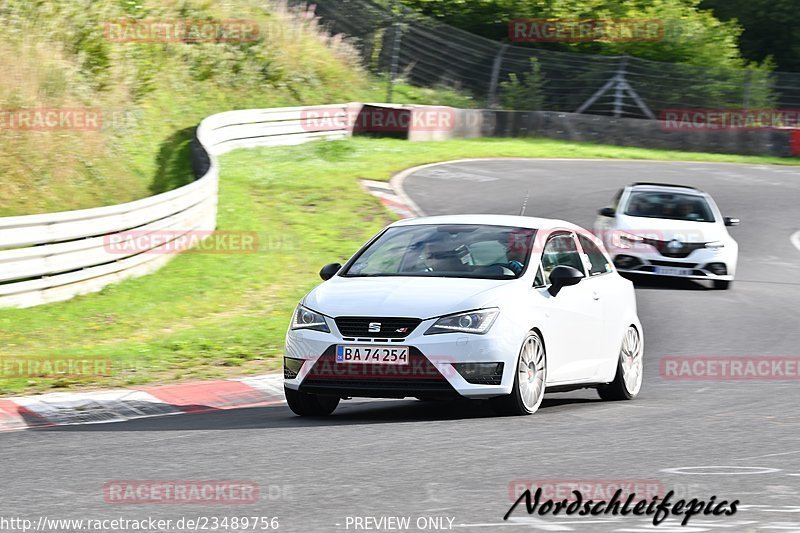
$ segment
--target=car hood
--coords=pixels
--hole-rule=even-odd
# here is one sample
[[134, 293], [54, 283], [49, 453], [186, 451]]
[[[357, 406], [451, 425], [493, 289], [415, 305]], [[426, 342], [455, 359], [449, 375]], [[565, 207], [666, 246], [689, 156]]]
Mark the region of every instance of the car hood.
[[336, 276], [310, 292], [303, 301], [304, 305], [318, 312], [332, 317], [347, 316], [400, 316], [426, 319], [457, 312], [470, 310], [493, 305], [502, 300], [505, 295], [513, 291], [517, 280], [495, 280], [433, 277], [355, 277], [351, 278]]
[[688, 243], [702, 243], [726, 239], [728, 235], [723, 225], [718, 223], [700, 222], [640, 217], [634, 217], [623, 215], [618, 215], [617, 229], [648, 238], [664, 241], [670, 241], [674, 239]]

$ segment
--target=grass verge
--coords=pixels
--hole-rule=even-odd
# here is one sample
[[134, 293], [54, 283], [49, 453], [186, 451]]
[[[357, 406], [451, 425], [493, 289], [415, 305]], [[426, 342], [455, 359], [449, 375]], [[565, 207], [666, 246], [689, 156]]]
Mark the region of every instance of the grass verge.
[[[345, 260], [369, 237], [393, 219], [375, 199], [361, 191], [357, 179], [387, 180], [396, 172], [411, 166], [460, 158], [503, 157], [606, 158], [798, 164], [797, 160], [660, 151], [538, 139], [496, 140], [462, 140], [433, 143], [412, 143], [396, 140], [356, 139], [291, 147], [242, 150], [222, 156], [218, 224], [220, 230], [257, 231], [261, 250], [254, 254], [216, 254], [184, 253], [155, 274], [108, 287], [99, 293], [37, 308], [0, 310], [0, 395], [83, 387], [129, 386], [152, 382], [215, 378], [264, 372], [279, 368], [285, 330], [296, 301], [319, 281], [317, 273], [322, 264]], [[112, 360], [112, 375], [80, 378], [39, 375], [17, 376], [12, 363], [34, 357], [82, 358], [98, 357]]]
[[[0, 159], [3, 167], [0, 182], [0, 217], [99, 207], [131, 201], [183, 185], [193, 178], [186, 161], [192, 131], [203, 117], [226, 110], [385, 100], [387, 79], [368, 74], [352, 41], [328, 34], [324, 26], [307, 11], [288, 7], [282, 0], [238, 0], [234, 2], [211, 2], [204, 0], [152, 0], [145, 2], [110, 0], [35, 2], [28, 0], [3, 0], [0, 4], [0, 68], [5, 74], [0, 80]], [[112, 30], [123, 21], [224, 21], [233, 19], [246, 21], [258, 28], [258, 38], [215, 42], [169, 39], [165, 42], [127, 42]], [[402, 84], [395, 89], [398, 100], [411, 103], [443, 104], [465, 107], [475, 106], [471, 98], [445, 86], [429, 89]], [[76, 117], [92, 112], [92, 126], [80, 127], [78, 118], [56, 125], [27, 128], [31, 111], [72, 111]]]

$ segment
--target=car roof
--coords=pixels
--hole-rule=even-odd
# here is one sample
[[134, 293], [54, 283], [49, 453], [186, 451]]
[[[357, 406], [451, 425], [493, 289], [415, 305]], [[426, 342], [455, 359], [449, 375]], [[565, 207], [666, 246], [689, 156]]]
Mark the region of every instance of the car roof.
[[630, 189], [641, 190], [670, 191], [675, 192], [679, 191], [683, 193], [699, 195], [706, 195], [706, 193], [694, 187], [683, 185], [662, 183], [646, 182], [637, 182], [628, 186]]
[[563, 229], [581, 230], [580, 226], [561, 220], [523, 216], [507, 215], [475, 214], [465, 214], [461, 215], [448, 215], [423, 217], [401, 220], [392, 224], [391, 227], [421, 225], [444, 225], [448, 224], [471, 225], [484, 225], [529, 228], [542, 230]]

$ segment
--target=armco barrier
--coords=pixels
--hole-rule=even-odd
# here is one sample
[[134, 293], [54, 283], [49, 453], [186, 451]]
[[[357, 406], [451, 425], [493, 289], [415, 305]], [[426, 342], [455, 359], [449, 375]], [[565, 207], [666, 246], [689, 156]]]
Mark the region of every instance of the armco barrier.
[[[219, 171], [216, 156], [237, 148], [299, 144], [318, 139], [340, 139], [355, 134], [389, 135], [414, 141], [456, 138], [541, 136], [562, 139], [641, 147], [789, 157], [800, 154], [800, 137], [797, 130], [766, 129], [751, 131], [667, 131], [656, 121], [537, 111], [466, 110], [443, 107], [353, 103], [321, 106], [233, 111], [212, 115], [198, 125], [192, 154], [197, 180], [189, 185], [148, 198], [120, 205], [59, 213], [0, 218], [0, 307], [26, 307], [70, 298], [76, 295], [99, 290], [110, 283], [155, 271], [173, 257], [172, 253], [158, 254], [148, 250], [138, 250], [127, 255], [105, 249], [106, 238], [134, 228], [138, 236], [149, 231], [167, 233], [175, 238], [194, 230], [211, 230], [215, 228]], [[410, 123], [405, 130], [372, 120], [379, 116]]]
[[[189, 232], [213, 230], [216, 226], [217, 197], [219, 172], [216, 156], [236, 148], [298, 144], [312, 140], [345, 138], [350, 134], [347, 125], [348, 104], [338, 105], [225, 112], [208, 117], [197, 128], [197, 145], [193, 151], [194, 166], [199, 178], [192, 183], [168, 192], [125, 204], [68, 212], [0, 218], [0, 307], [27, 307], [67, 299], [80, 294], [96, 291], [113, 282], [149, 273], [163, 266], [175, 254], [169, 253], [151, 253], [158, 248], [121, 253], [104, 246], [109, 236], [134, 229], [138, 235], [154, 232], [166, 233], [176, 239]], [[302, 121], [303, 113], [310, 110], [321, 110], [330, 115], [342, 117], [340, 128], [315, 131]]]

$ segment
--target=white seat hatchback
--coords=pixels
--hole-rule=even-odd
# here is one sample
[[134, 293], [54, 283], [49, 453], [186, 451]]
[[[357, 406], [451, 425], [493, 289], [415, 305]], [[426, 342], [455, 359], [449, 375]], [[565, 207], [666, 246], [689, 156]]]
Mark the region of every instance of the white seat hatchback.
[[345, 265], [329, 264], [319, 273], [325, 281], [304, 297], [295, 311], [286, 339], [284, 365], [285, 391], [289, 406], [296, 414], [316, 416], [331, 414], [342, 398], [361, 397], [392, 398], [416, 397], [422, 399], [452, 397], [487, 399], [502, 414], [529, 414], [538, 410], [545, 392], [593, 387], [606, 399], [633, 399], [642, 386], [643, 335], [632, 283], [618, 275], [601, 242], [590, 233], [568, 222], [518, 216], [462, 215], [404, 220], [390, 225], [361, 248]]

